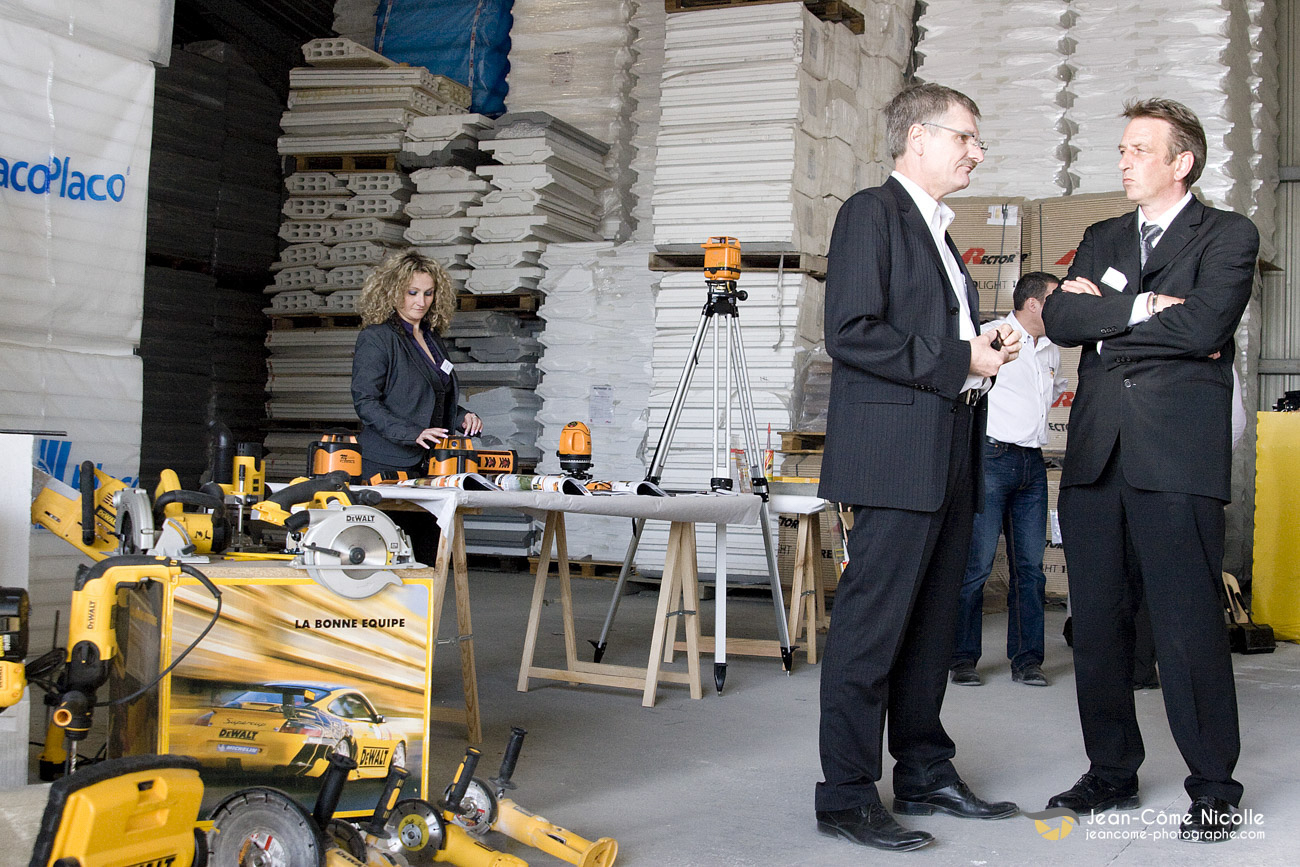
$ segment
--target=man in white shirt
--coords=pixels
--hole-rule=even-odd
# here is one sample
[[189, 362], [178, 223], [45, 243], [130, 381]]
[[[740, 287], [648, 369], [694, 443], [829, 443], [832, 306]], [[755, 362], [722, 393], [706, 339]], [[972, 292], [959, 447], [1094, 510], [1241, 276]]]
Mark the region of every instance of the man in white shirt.
[[982, 326], [986, 332], [1007, 324], [1021, 334], [1019, 358], [1002, 366], [988, 398], [987, 432], [983, 446], [984, 509], [975, 516], [970, 550], [960, 595], [956, 645], [951, 665], [952, 683], [977, 687], [983, 680], [976, 669], [981, 653], [983, 592], [993, 564], [999, 534], [1005, 532], [1009, 572], [1007, 650], [1014, 681], [1035, 687], [1049, 684], [1043, 673], [1045, 580], [1042, 568], [1047, 519], [1047, 481], [1042, 449], [1047, 443], [1047, 411], [1064, 389], [1067, 381], [1059, 375], [1061, 351], [1046, 336], [1041, 314], [1044, 300], [1059, 284], [1059, 278], [1041, 271], [1022, 275], [1013, 294], [1014, 313]]

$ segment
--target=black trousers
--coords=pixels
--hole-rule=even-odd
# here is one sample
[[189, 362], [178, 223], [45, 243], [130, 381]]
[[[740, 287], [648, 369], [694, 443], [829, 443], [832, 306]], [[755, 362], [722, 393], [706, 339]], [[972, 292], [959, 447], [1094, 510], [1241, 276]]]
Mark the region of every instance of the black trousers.
[[968, 555], [974, 510], [972, 411], [964, 405], [957, 405], [946, 496], [935, 513], [864, 507], [854, 509], [854, 525], [848, 536], [849, 563], [835, 592], [831, 623], [822, 663], [820, 749], [824, 780], [815, 787], [816, 810], [842, 810], [879, 802], [876, 784], [882, 775], [883, 737], [888, 725], [889, 749], [895, 760], [893, 786], [895, 795], [916, 794], [959, 779], [951, 761], [956, 749], [939, 720], [956, 633], [959, 592]]
[[[1117, 450], [1095, 484], [1063, 488], [1059, 498], [1060, 519], [1069, 575], [1077, 697], [1085, 746], [1093, 773], [1117, 785], [1134, 779], [1145, 755], [1130, 682], [1134, 668], [1135, 616], [1141, 600], [1146, 602], [1170, 730], [1190, 772], [1184, 785], [1191, 798], [1208, 795], [1239, 803], [1243, 787], [1232, 776], [1240, 750], [1237, 708], [1229, 643], [1219, 591], [1224, 541], [1223, 503], [1210, 497], [1135, 489], [1124, 480]], [[1125, 561], [1126, 553], [1137, 559], [1136, 569]]]
[[[424, 511], [399, 511], [393, 510], [385, 512], [410, 538], [414, 556], [422, 564], [432, 567], [436, 563], [440, 529], [438, 523], [432, 514]], [[368, 460], [363, 453], [362, 460], [362, 479], [367, 480], [376, 474], [385, 471], [406, 471], [409, 477], [416, 478], [426, 475], [427, 460], [423, 459], [412, 466], [396, 466]]]

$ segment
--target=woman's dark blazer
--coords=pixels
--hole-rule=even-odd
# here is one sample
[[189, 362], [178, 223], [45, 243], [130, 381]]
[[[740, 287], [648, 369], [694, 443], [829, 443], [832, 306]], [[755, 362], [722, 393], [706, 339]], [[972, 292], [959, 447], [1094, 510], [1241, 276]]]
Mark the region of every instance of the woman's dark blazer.
[[[446, 386], [395, 316], [382, 323], [365, 327], [359, 332], [355, 347], [351, 388], [355, 411], [364, 426], [358, 440], [366, 460], [396, 466], [411, 466], [422, 460], [428, 451], [415, 440], [428, 427], [443, 427], [453, 432], [462, 427], [466, 410], [459, 406], [459, 386], [454, 369]], [[448, 357], [445, 345], [433, 330], [425, 330], [426, 339], [436, 347], [443, 358]], [[443, 395], [441, 418], [434, 418], [440, 391]]]

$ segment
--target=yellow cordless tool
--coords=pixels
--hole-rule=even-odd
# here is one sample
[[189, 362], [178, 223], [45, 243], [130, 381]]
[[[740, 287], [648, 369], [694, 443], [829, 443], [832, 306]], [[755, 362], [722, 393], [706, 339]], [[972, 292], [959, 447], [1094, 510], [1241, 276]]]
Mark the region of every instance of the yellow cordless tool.
[[458, 782], [469, 776], [470, 782], [459, 790], [459, 796], [451, 792], [441, 805], [451, 828], [461, 826], [474, 835], [482, 835], [491, 829], [578, 867], [611, 867], [617, 855], [618, 845], [614, 839], [606, 837], [593, 841], [584, 838], [520, 807], [516, 802], [504, 796], [507, 791], [516, 787], [511, 779], [519, 756], [526, 730], [513, 726], [498, 775], [492, 782], [496, 793], [484, 782], [472, 776], [479, 755], [473, 748], [467, 753], [458, 775]]
[[52, 784], [30, 863], [31, 867], [138, 865], [142, 867], [190, 867], [208, 863], [205, 836], [196, 826], [203, 790], [196, 760], [187, 757], [147, 755], [110, 760], [89, 767]]
[[118, 554], [144, 554], [172, 558], [200, 557], [225, 550], [230, 540], [230, 529], [221, 498], [209, 492], [183, 490], [175, 471], [163, 469], [153, 504], [144, 490], [130, 486], [95, 467], [89, 460], [81, 464], [77, 490], [38, 470], [33, 470], [38, 490], [32, 501], [31, 518], [97, 561]]
[[[144, 555], [124, 555], [104, 559], [90, 567], [80, 566], [73, 585], [66, 651], [54, 651], [29, 664], [19, 674], [6, 659], [5, 681], [9, 686], [0, 697], [0, 710], [19, 701], [23, 692], [17, 681], [34, 683], [51, 695], [50, 704], [55, 708], [46, 739], [67, 739], [74, 747], [66, 752], [66, 772], [70, 774], [76, 769], [76, 744], [88, 736], [97, 702], [96, 693], [109, 678], [109, 667], [118, 650], [114, 625], [119, 593], [152, 581], [172, 581], [184, 573], [196, 578], [217, 601], [208, 627], [151, 682], [130, 695], [114, 700], [113, 704], [127, 704], [149, 691], [179, 663], [209, 632], [221, 613], [221, 592], [206, 576], [186, 564]], [[47, 743], [44, 758], [60, 753], [61, 746]]]

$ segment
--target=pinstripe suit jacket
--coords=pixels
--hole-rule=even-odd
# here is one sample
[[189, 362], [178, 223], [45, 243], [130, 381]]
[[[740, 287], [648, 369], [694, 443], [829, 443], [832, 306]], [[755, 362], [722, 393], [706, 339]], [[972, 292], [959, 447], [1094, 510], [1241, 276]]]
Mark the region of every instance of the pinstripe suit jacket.
[[[935, 512], [944, 500], [957, 398], [969, 373], [970, 345], [959, 337], [959, 309], [934, 240], [909, 193], [892, 177], [881, 186], [860, 191], [845, 202], [836, 219], [829, 250], [824, 323], [826, 347], [833, 360], [827, 431], [819, 494], [827, 499], [858, 505]], [[971, 317], [978, 330], [978, 295], [950, 237], [946, 242], [963, 271]], [[973, 449], [975, 508], [983, 502], [980, 448]], [[986, 402], [981, 400], [975, 414], [977, 442], [984, 438]]]

